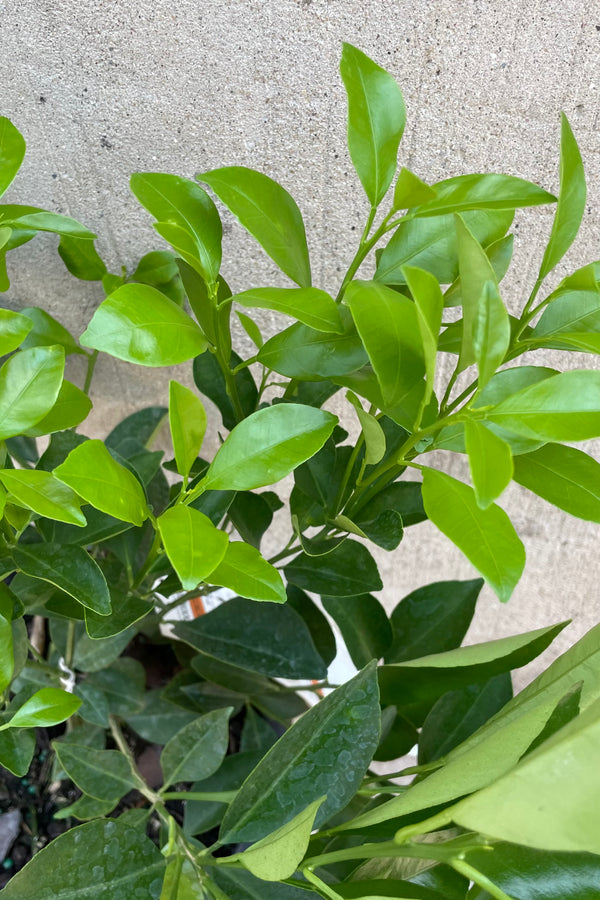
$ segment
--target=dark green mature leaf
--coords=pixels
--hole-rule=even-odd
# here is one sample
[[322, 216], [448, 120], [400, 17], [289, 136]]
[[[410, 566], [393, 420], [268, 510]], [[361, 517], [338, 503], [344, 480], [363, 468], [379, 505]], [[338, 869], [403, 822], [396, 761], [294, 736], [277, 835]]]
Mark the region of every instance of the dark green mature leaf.
[[339, 308], [331, 296], [324, 291], [314, 288], [285, 288], [263, 287], [249, 290], [234, 295], [232, 300], [244, 307], [268, 309], [283, 313], [294, 318], [312, 328], [321, 331], [342, 333], [344, 329], [340, 316]]
[[449, 581], [433, 583], [417, 589], [405, 597], [394, 609], [390, 618], [394, 637], [392, 645], [385, 655], [385, 663], [396, 663], [433, 653], [441, 653], [460, 646], [471, 622], [479, 594], [483, 585], [482, 578], [468, 581]]
[[494, 677], [486, 682], [476, 684], [445, 694], [435, 703], [424, 722], [419, 738], [419, 748], [418, 763], [424, 764], [443, 757], [474, 733], [504, 706], [512, 697], [512, 685], [510, 673], [505, 673]]
[[36, 424], [49, 412], [58, 397], [64, 370], [64, 351], [61, 346], [37, 347], [21, 351], [10, 357], [0, 370], [0, 440], [22, 433]]
[[432, 703], [449, 690], [455, 690], [525, 665], [540, 654], [569, 622], [564, 622], [553, 626], [480, 644], [475, 644], [390, 665], [381, 666], [378, 671], [383, 704], [396, 704], [401, 709], [415, 706], [415, 717], [424, 709], [427, 713]]
[[337, 653], [336, 639], [327, 619], [315, 603], [308, 595], [293, 584], [289, 584], [286, 589], [287, 597], [287, 604], [301, 616], [309, 630], [317, 651], [327, 666], [332, 662]]
[[304, 225], [298, 206], [284, 188], [262, 173], [241, 166], [230, 166], [197, 175], [198, 180], [208, 184], [216, 194], [241, 223], [258, 241], [265, 251], [286, 274], [301, 287], [310, 287], [311, 281], [310, 265]]
[[468, 849], [465, 854], [465, 860], [507, 894], [520, 900], [596, 900], [600, 881], [600, 860], [598, 856], [586, 853], [569, 853], [549, 852], [502, 842], [497, 842], [490, 846]]
[[[260, 750], [244, 751], [226, 756], [218, 771], [208, 779], [194, 783], [191, 790], [195, 792], [221, 792], [237, 790], [264, 755], [265, 749], [263, 746]], [[221, 802], [188, 800], [185, 805], [184, 824], [184, 829], [187, 834], [202, 834], [220, 823], [227, 808], [227, 803]]]
[[403, 96], [399, 86], [391, 75], [351, 44], [343, 43], [340, 71], [348, 96], [348, 147], [352, 161], [372, 207], [377, 207], [387, 192], [396, 171], [398, 150], [406, 120], [406, 110]]
[[285, 588], [279, 571], [262, 557], [255, 548], [246, 543], [234, 541], [229, 543], [224, 558], [210, 574], [212, 583], [220, 586], [229, 588], [241, 596], [253, 600], [280, 603], [286, 602]]
[[0, 121], [0, 197], [5, 192], [12, 182], [18, 171], [25, 155], [26, 145], [24, 139], [18, 130], [7, 117], [1, 116]]
[[426, 512], [431, 521], [459, 548], [482, 575], [501, 601], [507, 601], [521, 576], [525, 563], [525, 550], [505, 512], [494, 504], [484, 510], [479, 508], [474, 492], [470, 487], [442, 472], [426, 468], [423, 480], [423, 499]]
[[475, 420], [468, 420], [464, 422], [465, 444], [469, 460], [469, 465], [473, 487], [475, 491], [478, 506], [482, 509], [486, 509], [501, 495], [512, 479], [513, 473], [513, 463], [511, 449], [507, 443], [482, 424]]
[[515, 457], [514, 464], [514, 480], [521, 485], [559, 508], [575, 516], [589, 521], [600, 522], [600, 463], [582, 451], [557, 444], [548, 444], [533, 452]]
[[373, 659], [379, 660], [389, 648], [393, 637], [392, 629], [386, 613], [380, 602], [370, 594], [353, 597], [322, 597], [323, 608], [335, 621], [339, 628], [353, 663], [359, 670]]
[[255, 877], [249, 872], [240, 869], [226, 868], [221, 866], [214, 872], [214, 880], [226, 893], [227, 900], [314, 900], [314, 892], [284, 883], [269, 883]]
[[4, 888], [5, 900], [87, 900], [92, 885], [94, 900], [132, 900], [137, 897], [152, 900], [159, 900], [166, 861], [157, 848], [138, 827], [132, 828], [124, 821], [112, 819], [99, 819], [71, 830], [61, 835], [40, 851]]
[[[380, 718], [375, 663], [369, 665], [350, 681], [322, 700], [289, 729], [266, 755], [246, 781], [230, 806], [223, 821], [220, 838], [222, 842], [249, 841], [260, 839], [286, 823], [309, 803], [326, 793], [328, 797], [317, 814], [316, 825], [322, 823], [344, 807], [353, 795], [361, 780], [379, 740], [379, 724]], [[339, 778], [337, 764], [341, 756], [344, 760], [344, 780]]]
[[[8, 727], [13, 728], [51, 727], [66, 720], [77, 711], [81, 704], [80, 699], [65, 691], [57, 688], [45, 687], [33, 694], [14, 714], [8, 723]], [[2, 728], [7, 728], [6, 724]]]
[[112, 613], [108, 616], [100, 616], [86, 609], [85, 616], [86, 627], [89, 637], [95, 640], [102, 640], [120, 634], [153, 610], [151, 603], [132, 594], [123, 596], [113, 591], [111, 596], [112, 602]]
[[[222, 416], [224, 426], [230, 430], [234, 428], [238, 420], [228, 393], [225, 378], [215, 355], [211, 353], [205, 353], [194, 358], [193, 369], [194, 381], [199, 391], [209, 398], [218, 408]], [[248, 368], [240, 370], [234, 377], [241, 406], [244, 415], [248, 416], [255, 411], [258, 399], [257, 387]], [[240, 357], [232, 351], [230, 362], [230, 368], [235, 368], [241, 361]]]
[[165, 223], [182, 230], [188, 237], [192, 259], [204, 279], [209, 283], [215, 282], [219, 271], [221, 260], [221, 241], [222, 231], [220, 219], [214, 203], [202, 188], [194, 182], [175, 175], [159, 173], [137, 173], [131, 176], [130, 185], [132, 191], [140, 202], [160, 224]]
[[324, 379], [357, 371], [367, 362], [368, 358], [361, 340], [348, 317], [344, 322], [345, 329], [344, 333], [327, 333], [315, 330], [301, 323], [297, 323], [270, 338], [259, 351], [258, 360], [269, 368], [288, 377], [311, 380]]
[[203, 352], [207, 346], [206, 339], [196, 324], [179, 306], [153, 287], [139, 284], [125, 284], [115, 290], [98, 308], [80, 340], [83, 346], [99, 350], [126, 361], [152, 367], [172, 365], [189, 360]]
[[84, 606], [101, 615], [109, 615], [111, 610], [110, 596], [105, 578], [99, 566], [84, 549], [73, 545], [65, 546], [44, 543], [31, 545], [21, 544], [13, 547], [13, 557], [20, 570], [31, 577], [49, 582], [71, 596]]
[[3, 692], [12, 680], [14, 668], [13, 643], [13, 638], [11, 622], [6, 616], [0, 613], [0, 691]]
[[105, 440], [106, 446], [118, 451], [121, 444], [128, 439], [135, 439], [140, 443], [149, 448], [168, 415], [168, 408], [160, 406], [151, 406], [136, 411], [125, 418], [108, 434]]
[[393, 407], [402, 400], [406, 392], [407, 371], [412, 381], [423, 376], [425, 369], [422, 344], [415, 304], [411, 300], [386, 286], [375, 282], [354, 281], [349, 284], [344, 297], [345, 304], [350, 308], [357, 328], [379, 382], [385, 407]]
[[93, 673], [88, 679], [89, 683], [99, 688], [107, 697], [111, 714], [125, 717], [136, 714], [144, 708], [145, 671], [142, 665], [134, 659], [125, 657], [112, 662], [109, 667]]
[[[400, 518], [400, 530], [398, 536], [402, 537], [402, 528], [424, 521], [427, 517], [422, 502], [422, 490], [420, 482], [405, 482], [401, 481], [387, 486], [372, 499], [353, 514], [353, 519], [376, 543], [380, 543], [371, 533], [377, 526], [380, 516], [389, 510], [393, 510]], [[380, 544], [385, 549], [394, 549], [398, 542], [387, 541]], [[389, 527], [389, 520], [384, 520], [383, 528]], [[381, 533], [381, 539], [385, 540], [385, 533]]]
[[284, 570], [288, 581], [305, 590], [333, 597], [348, 597], [360, 595], [382, 589], [382, 584], [375, 561], [367, 549], [363, 545], [351, 540], [346, 540], [333, 550], [324, 556], [310, 556], [305, 553], [299, 554], [286, 565]]
[[97, 688], [84, 682], [76, 685], [74, 693], [81, 699], [82, 704], [78, 711], [78, 716], [91, 724], [104, 728], [109, 728], [109, 711], [107, 699], [103, 693]]
[[225, 532], [218, 530], [204, 514], [188, 506], [179, 505], [169, 509], [158, 518], [157, 524], [167, 555], [179, 577], [185, 590], [192, 590], [212, 573], [223, 560], [228, 549], [228, 539]]
[[413, 214], [417, 216], [438, 216], [447, 212], [459, 213], [467, 210], [482, 209], [505, 210], [542, 205], [555, 202], [556, 198], [537, 185], [517, 177], [508, 175], [487, 173], [463, 175], [451, 178], [436, 183], [432, 186], [436, 193], [436, 197], [416, 209]]
[[278, 736], [269, 721], [257, 712], [252, 705], [246, 707], [246, 712], [240, 740], [240, 752], [251, 752], [262, 751], [261, 756], [276, 742]]
[[246, 490], [273, 484], [283, 478], [299, 465], [318, 451], [333, 431], [338, 418], [327, 412], [298, 404], [279, 404], [258, 411], [237, 425], [217, 452], [206, 476], [205, 488]]
[[258, 549], [265, 531], [269, 528], [273, 518], [273, 511], [267, 500], [262, 497], [262, 495], [250, 492], [237, 492], [228, 510], [229, 517], [243, 540]]
[[399, 879], [387, 878], [381, 879], [359, 880], [336, 884], [335, 888], [340, 897], [350, 900], [382, 900], [387, 897], [392, 898], [400, 898], [404, 900], [448, 900], [448, 898], [436, 891], [423, 886]]
[[558, 374], [523, 389], [502, 401], [486, 413], [487, 420], [525, 437], [547, 441], [580, 441], [600, 436], [600, 371], [586, 370], [575, 370]]
[[138, 526], [142, 525], [148, 514], [147, 504], [143, 489], [138, 480], [130, 471], [114, 460], [104, 443], [99, 440], [88, 440], [73, 449], [63, 463], [54, 470], [54, 476], [73, 490], [96, 508], [110, 515]]
[[[405, 284], [403, 267], [407, 265], [419, 267], [433, 274], [440, 284], [452, 284], [459, 274], [457, 241], [453, 215], [441, 215], [429, 218], [403, 218], [378, 260], [375, 280], [388, 284]], [[510, 226], [514, 217], [513, 211], [475, 210], [464, 213], [461, 218], [478, 242], [485, 247], [503, 237]]]
[[211, 711], [186, 725], [173, 736], [162, 750], [160, 762], [164, 777], [164, 785], [167, 786], [180, 781], [191, 781], [204, 779], [216, 772], [226, 754], [229, 737], [229, 719], [232, 712], [232, 707]]
[[191, 622], [178, 623], [174, 628], [176, 636], [202, 652], [225, 662], [273, 677], [302, 678], [325, 678], [326, 668], [314, 645], [307, 627], [297, 613], [286, 605], [273, 605], [259, 604], [240, 598], [235, 598]]
[[138, 712], [126, 715], [127, 725], [148, 742], [164, 745], [184, 726], [195, 720], [196, 714], [190, 711], [185, 710], [163, 698], [161, 690], [156, 689], [145, 692], [144, 705]]
[[0, 312], [0, 355], [3, 356], [10, 353], [18, 347], [26, 337], [33, 325], [30, 319], [18, 313], [1, 307]]
[[560, 189], [557, 207], [549, 241], [544, 253], [538, 280], [544, 279], [563, 257], [575, 239], [585, 211], [586, 195], [586, 187], [584, 170], [580, 152], [575, 138], [564, 111], [561, 115]]
[[289, 821], [245, 850], [238, 860], [254, 875], [269, 882], [278, 882], [293, 876], [307, 851], [315, 816], [326, 797], [321, 797], [311, 803]]
[[34, 730], [18, 729], [8, 729], [0, 733], [0, 765], [18, 777], [22, 777], [26, 775], [31, 764], [36, 745], [36, 734]]

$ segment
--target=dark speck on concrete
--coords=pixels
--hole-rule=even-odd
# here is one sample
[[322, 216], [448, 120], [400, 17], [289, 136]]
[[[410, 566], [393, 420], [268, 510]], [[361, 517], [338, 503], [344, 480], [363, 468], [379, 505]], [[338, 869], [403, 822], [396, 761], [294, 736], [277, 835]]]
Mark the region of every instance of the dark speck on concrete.
[[46, 97], [42, 95], [39, 98], [39, 102], [43, 104], [46, 102]]
[[112, 144], [108, 139], [106, 135], [103, 135], [100, 140], [100, 142], [101, 146], [105, 149], [112, 149], [113, 145]]

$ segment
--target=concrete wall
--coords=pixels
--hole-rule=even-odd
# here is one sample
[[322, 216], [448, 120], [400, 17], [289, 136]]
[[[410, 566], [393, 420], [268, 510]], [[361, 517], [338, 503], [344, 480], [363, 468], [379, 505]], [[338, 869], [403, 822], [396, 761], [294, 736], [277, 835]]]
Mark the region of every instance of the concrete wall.
[[[306, 221], [316, 285], [335, 290], [352, 255], [367, 207], [345, 149], [345, 99], [337, 69], [342, 39], [356, 44], [397, 76], [407, 99], [408, 124], [400, 159], [428, 181], [472, 171], [503, 171], [538, 181], [551, 190], [558, 186], [559, 111], [565, 110], [580, 141], [589, 180], [589, 205], [580, 237], [557, 275], [600, 256], [600, 140], [598, 133], [600, 78], [600, 13], [595, 0], [429, 0], [178, 0], [177, 4], [163, 0], [6, 0], [1, 4], [2, 78], [1, 108], [25, 134], [29, 147], [22, 173], [9, 194], [12, 202], [32, 202], [79, 218], [100, 234], [99, 249], [112, 266], [133, 265], [141, 253], [159, 246], [147, 217], [127, 189], [131, 171], [169, 171], [189, 176], [202, 169], [235, 163], [257, 167], [283, 183], [297, 199]], [[573, 617], [574, 624], [555, 646], [563, 649], [598, 618], [598, 528], [558, 512], [513, 486], [504, 501], [528, 549], [528, 568], [510, 603], [503, 608], [488, 591], [470, 635], [475, 640]], [[46, 235], [12, 255], [10, 306], [41, 304], [79, 334], [101, 298], [96, 288], [67, 277], [54, 250], [55, 239]], [[427, 580], [473, 577], [471, 566], [428, 523], [410, 531], [400, 550], [382, 560], [388, 606]], [[147, 402], [165, 402], [169, 372], [139, 369], [104, 358], [99, 369], [90, 429], [102, 434], [123, 414]], [[539, 209], [516, 214], [514, 268], [505, 281], [504, 296], [517, 309], [533, 282], [553, 213]], [[223, 271], [235, 289], [280, 281], [281, 277], [248, 236], [227, 219]], [[593, 357], [580, 357], [577, 365], [595, 366]], [[267, 331], [276, 324], [264, 315]]]

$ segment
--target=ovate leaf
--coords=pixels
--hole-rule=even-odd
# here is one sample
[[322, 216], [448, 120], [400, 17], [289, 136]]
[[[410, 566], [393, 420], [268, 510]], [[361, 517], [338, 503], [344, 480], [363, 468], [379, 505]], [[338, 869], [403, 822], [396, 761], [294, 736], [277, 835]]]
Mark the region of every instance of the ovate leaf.
[[167, 786], [180, 781], [192, 781], [206, 779], [218, 769], [226, 754], [229, 738], [229, 719], [233, 709], [229, 707], [210, 712], [197, 718], [179, 730], [166, 744], [161, 753], [160, 762], [164, 777], [164, 785]]
[[193, 391], [175, 381], [171, 381], [169, 387], [169, 421], [175, 457], [179, 474], [187, 478], [193, 463], [197, 457], [203, 442], [207, 424], [206, 413], [201, 401]]
[[[18, 347], [26, 337], [33, 326], [31, 320], [21, 314], [8, 309], [0, 308], [0, 355], [3, 356], [10, 353]], [[0, 118], [0, 129], [2, 127]]]
[[366, 547], [354, 541], [345, 540], [336, 548], [322, 556], [311, 556], [304, 552], [293, 558], [285, 567], [285, 574], [288, 581], [303, 589], [317, 593], [334, 597], [347, 597], [356, 596], [380, 590], [382, 586], [376, 563]]
[[64, 368], [64, 351], [62, 347], [37, 347], [21, 351], [10, 357], [0, 370], [0, 439], [5, 439], [21, 433], [32, 427], [46, 415], [55, 403], [61, 386]]
[[87, 746], [81, 746], [75, 743], [65, 743], [59, 740], [53, 746], [58, 759], [67, 776], [78, 785], [85, 794], [98, 800], [115, 801], [134, 788], [136, 784], [126, 757], [119, 750], [97, 750]]
[[18, 171], [25, 155], [26, 146], [24, 139], [18, 130], [7, 117], [1, 116], [0, 121], [0, 197], [5, 192], [12, 182]]
[[537, 495], [570, 514], [589, 521], [600, 522], [600, 463], [587, 454], [577, 449], [557, 444], [548, 444], [535, 451], [515, 457], [514, 464], [514, 480]]
[[229, 588], [241, 596], [253, 600], [284, 603], [286, 599], [285, 589], [281, 576], [276, 568], [266, 561], [255, 548], [248, 544], [236, 541], [229, 543], [224, 557], [217, 567], [210, 573], [211, 580], [214, 584]]
[[287, 288], [264, 287], [246, 291], [234, 295], [232, 299], [241, 306], [249, 308], [260, 308], [273, 310], [291, 316], [308, 326], [319, 331], [340, 333], [344, 330], [338, 307], [331, 296], [324, 291], [313, 288]]
[[157, 523], [166, 552], [182, 583], [185, 590], [192, 590], [212, 573], [224, 558], [228, 548], [228, 539], [226, 534], [215, 527], [206, 515], [188, 506], [179, 505], [165, 511], [158, 519]]
[[80, 509], [82, 501], [80, 497], [66, 485], [55, 479], [51, 473], [40, 470], [12, 469], [0, 471], [0, 481], [17, 501], [40, 515], [54, 520], [81, 526], [86, 526], [86, 519]]
[[27, 436], [36, 437], [73, 428], [78, 425], [86, 418], [92, 407], [92, 403], [90, 399], [80, 388], [68, 381], [64, 380], [61, 385], [56, 401], [47, 414], [33, 426], [26, 431]]
[[457, 176], [434, 184], [435, 198], [420, 206], [414, 214], [420, 216], [438, 216], [447, 212], [459, 213], [467, 210], [484, 209], [505, 210], [542, 205], [555, 202], [556, 198], [535, 184], [514, 176], [487, 173]]
[[51, 727], [64, 721], [74, 714], [81, 705], [81, 700], [72, 694], [57, 688], [44, 688], [38, 691], [17, 710], [8, 723], [0, 728], [17, 728]]
[[294, 816], [290, 821], [248, 848], [239, 858], [241, 863], [256, 877], [268, 881], [279, 881], [292, 877], [306, 852], [317, 811], [326, 798], [322, 797], [309, 804], [306, 809]]
[[475, 420], [467, 419], [464, 425], [466, 450], [469, 458], [469, 466], [478, 506], [482, 509], [487, 509], [503, 492], [510, 482], [513, 474], [513, 462], [510, 446], [482, 424]]
[[390, 622], [381, 603], [370, 594], [353, 597], [322, 597], [323, 608], [334, 620], [339, 628], [353, 663], [357, 668], [361, 668], [373, 659], [379, 660], [389, 648], [392, 642], [393, 634]]

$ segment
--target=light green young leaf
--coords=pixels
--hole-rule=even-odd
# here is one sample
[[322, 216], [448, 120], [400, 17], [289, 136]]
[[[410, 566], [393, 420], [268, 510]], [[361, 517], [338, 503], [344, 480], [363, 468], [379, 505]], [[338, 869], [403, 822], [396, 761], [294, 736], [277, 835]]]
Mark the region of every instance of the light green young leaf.
[[424, 404], [428, 403], [433, 393], [439, 334], [441, 325], [444, 302], [439, 283], [434, 276], [424, 270], [413, 267], [403, 267], [403, 273], [414, 300], [417, 314], [417, 319], [423, 347], [426, 371], [426, 389], [424, 397]]
[[432, 186], [436, 193], [436, 197], [416, 209], [412, 214], [421, 217], [437, 216], [449, 213], [460, 213], [464, 211], [477, 209], [510, 210], [523, 207], [531, 207], [555, 202], [557, 198], [537, 185], [517, 177], [501, 174], [470, 174], [450, 178], [436, 183]]
[[95, 239], [96, 235], [76, 220], [66, 216], [46, 211], [40, 208], [16, 204], [0, 206], [0, 220], [3, 225], [7, 225], [20, 230], [50, 232], [58, 234], [65, 234], [85, 239]]
[[393, 210], [408, 209], [420, 205], [436, 198], [436, 191], [407, 168], [402, 167], [399, 173], [394, 191]]
[[85, 549], [71, 544], [66, 546], [56, 543], [44, 543], [42, 544], [19, 544], [13, 548], [12, 555], [19, 569], [29, 576], [49, 582], [71, 596], [84, 606], [104, 617], [111, 613], [111, 602], [107, 584], [102, 571]]
[[62, 689], [54, 688], [43, 688], [35, 693], [30, 699], [26, 701], [5, 725], [0, 726], [0, 730], [12, 728], [52, 727], [66, 720], [77, 711], [81, 704], [80, 699]]
[[552, 299], [545, 308], [539, 321], [533, 330], [532, 339], [576, 333], [580, 334], [589, 333], [590, 337], [595, 336], [600, 332], [600, 291], [594, 290], [568, 290], [560, 293]]
[[401, 90], [394, 78], [354, 46], [344, 42], [340, 66], [340, 72], [345, 86], [348, 99], [348, 146], [351, 159], [372, 207], [377, 207], [387, 192], [396, 171], [398, 150], [406, 119], [406, 108]]
[[76, 493], [53, 477], [52, 473], [40, 470], [10, 469], [0, 471], [0, 480], [10, 493], [17, 501], [40, 515], [50, 519], [76, 525], [83, 526], [87, 524], [86, 519], [80, 509], [82, 501]]
[[194, 321], [175, 303], [158, 290], [148, 285], [138, 284], [125, 284], [115, 290], [98, 308], [80, 340], [84, 346], [99, 350], [126, 361], [152, 367], [157, 367], [177, 364], [191, 359], [204, 351], [207, 347], [206, 339]]
[[185, 590], [192, 590], [212, 573], [222, 561], [228, 549], [228, 539], [225, 532], [218, 530], [207, 516], [193, 508], [180, 504], [164, 512], [156, 521], [167, 555], [179, 577]]
[[7, 190], [17, 173], [25, 156], [26, 145], [24, 139], [18, 130], [7, 117], [1, 116], [0, 121], [0, 197]]
[[147, 502], [141, 484], [130, 471], [115, 461], [102, 441], [98, 440], [88, 440], [76, 447], [62, 464], [54, 470], [54, 476], [67, 485], [94, 507], [116, 518], [140, 526], [148, 515]]
[[229, 738], [229, 719], [233, 711], [231, 707], [214, 710], [199, 717], [182, 728], [167, 743], [161, 753], [160, 762], [164, 777], [164, 787], [180, 781], [198, 781], [209, 777], [218, 769], [226, 754]]
[[365, 410], [359, 400], [353, 392], [347, 391], [346, 397], [356, 411], [361, 427], [365, 443], [365, 460], [367, 465], [374, 465], [381, 461], [386, 452], [386, 441], [385, 434], [381, 426], [376, 418]]
[[0, 370], [0, 440], [22, 433], [36, 424], [49, 412], [58, 397], [64, 370], [64, 351], [62, 347], [37, 347], [18, 352], [7, 360]]
[[588, 370], [575, 370], [558, 374], [525, 388], [506, 398], [486, 412], [486, 420], [519, 435], [548, 442], [563, 441], [581, 441], [600, 436], [600, 371]]
[[138, 173], [131, 176], [130, 183], [131, 189], [139, 201], [156, 219], [158, 223], [166, 223], [182, 229], [190, 238], [189, 248], [195, 260], [199, 264], [200, 274], [209, 285], [216, 281], [221, 263], [221, 244], [222, 230], [220, 218], [214, 203], [203, 189], [193, 181], [174, 175], [159, 173]]
[[458, 804], [452, 811], [453, 820], [469, 829], [513, 843], [553, 851], [600, 853], [600, 807], [597, 800], [600, 789], [600, 770], [596, 763], [600, 747], [600, 700], [596, 702], [523, 759], [517, 767], [492, 784]]
[[360, 338], [355, 329], [348, 311], [342, 308], [341, 313], [347, 313], [350, 322], [343, 334], [320, 332], [301, 323], [297, 323], [270, 338], [259, 351], [258, 361], [277, 372], [291, 378], [308, 379], [321, 378], [325, 379], [357, 371], [369, 361]]
[[169, 423], [177, 468], [180, 475], [187, 477], [193, 464], [197, 457], [203, 442], [207, 424], [206, 413], [202, 403], [198, 396], [189, 388], [174, 381], [170, 381], [169, 388]]
[[[287, 823], [310, 803], [326, 794], [328, 798], [318, 810], [315, 822], [316, 827], [346, 806], [358, 787], [379, 741], [380, 713], [375, 662], [372, 663], [305, 713], [276, 743], [252, 772], [227, 810], [221, 827], [220, 840], [224, 843], [259, 840]], [[344, 758], [344, 778], [340, 780], [338, 766], [340, 758]]]
[[33, 325], [22, 345], [22, 349], [38, 346], [63, 346], [66, 355], [73, 353], [83, 354], [82, 350], [77, 345], [74, 339], [67, 329], [52, 316], [45, 311], [37, 307], [29, 307], [21, 310], [21, 314], [29, 318]]
[[478, 381], [479, 387], [483, 388], [503, 362], [510, 344], [511, 332], [509, 316], [500, 296], [497, 286], [494, 282], [488, 281], [484, 285], [479, 300], [475, 316], [471, 341], [472, 352], [478, 367], [479, 376]]
[[471, 477], [478, 505], [482, 509], [486, 509], [501, 495], [512, 479], [513, 473], [513, 462], [510, 446], [504, 441], [479, 422], [469, 419], [464, 423], [466, 449], [468, 454]]
[[55, 403], [46, 415], [33, 426], [24, 432], [29, 437], [37, 437], [73, 428], [78, 425], [86, 418], [92, 407], [92, 403], [89, 397], [79, 388], [67, 380], [63, 380]]
[[253, 600], [283, 603], [287, 600], [284, 584], [278, 570], [265, 560], [255, 548], [248, 544], [240, 542], [231, 542], [228, 546], [224, 557], [217, 567], [210, 573], [212, 582], [217, 585], [229, 588], [241, 596]]
[[287, 823], [245, 850], [239, 857], [240, 862], [256, 877], [266, 881], [280, 881], [291, 878], [306, 853], [316, 814], [326, 798], [322, 796], [310, 804]]
[[107, 270], [105, 264], [99, 255], [92, 241], [62, 234], [57, 251], [69, 272], [79, 279], [87, 281], [101, 281]]
[[549, 242], [545, 250], [538, 279], [542, 281], [563, 257], [575, 239], [585, 211], [586, 195], [585, 175], [581, 156], [578, 145], [564, 111], [561, 115], [560, 187], [558, 202]]
[[198, 180], [207, 184], [240, 222], [256, 239], [265, 251], [286, 274], [301, 287], [311, 287], [310, 265], [304, 225], [298, 206], [286, 190], [266, 175], [241, 166], [230, 166], [197, 175]]
[[204, 481], [204, 489], [248, 490], [273, 484], [283, 478], [299, 465], [311, 457], [320, 449], [332, 432], [338, 420], [334, 415], [316, 408], [298, 404], [279, 404], [259, 410], [238, 424], [226, 439], [217, 452]]
[[263, 347], [264, 341], [259, 328], [255, 322], [247, 315], [238, 311], [237, 310], [237, 315], [242, 326], [247, 334], [259, 350]]
[[584, 452], [574, 448], [555, 444], [548, 444], [535, 451], [515, 457], [513, 478], [519, 484], [561, 509], [579, 518], [600, 523], [600, 463]]
[[502, 509], [494, 504], [484, 510], [479, 508], [473, 489], [443, 472], [428, 468], [423, 472], [423, 502], [428, 516], [433, 522], [464, 554], [481, 574], [502, 602], [507, 601], [520, 578], [525, 564], [525, 550], [508, 517]]
[[425, 371], [421, 339], [415, 306], [408, 298], [377, 282], [354, 281], [349, 284], [344, 297], [344, 303], [350, 308], [358, 331], [378, 379], [386, 406], [393, 407], [406, 394], [406, 372], [410, 371], [412, 377], [421, 374]]
[[339, 308], [331, 296], [324, 291], [313, 288], [286, 288], [265, 287], [248, 290], [234, 295], [232, 300], [244, 307], [268, 309], [283, 313], [292, 317], [312, 328], [319, 331], [338, 333], [343, 333], [344, 328], [340, 315]]
[[[0, 308], [0, 355], [3, 356], [9, 354], [18, 347], [26, 337], [33, 326], [32, 322], [26, 316], [8, 309]], [[1, 118], [0, 120], [0, 130], [1, 128]]]

